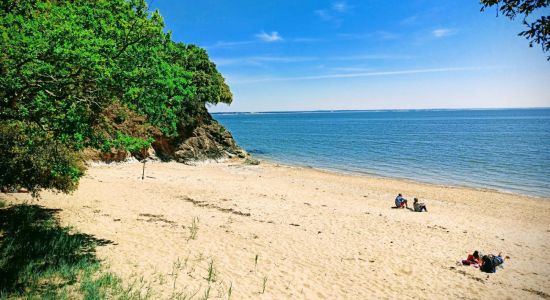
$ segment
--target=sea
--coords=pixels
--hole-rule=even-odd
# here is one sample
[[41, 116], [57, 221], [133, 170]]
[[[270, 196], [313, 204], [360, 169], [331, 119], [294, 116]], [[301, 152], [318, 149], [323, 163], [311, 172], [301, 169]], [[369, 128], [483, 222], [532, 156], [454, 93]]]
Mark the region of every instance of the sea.
[[265, 113], [215, 113], [213, 117], [230, 130], [239, 145], [258, 158], [280, 163], [343, 172], [405, 179], [445, 185], [493, 189], [506, 192], [550, 198], [550, 108], [536, 109], [433, 110], [336, 111], [269, 112]]

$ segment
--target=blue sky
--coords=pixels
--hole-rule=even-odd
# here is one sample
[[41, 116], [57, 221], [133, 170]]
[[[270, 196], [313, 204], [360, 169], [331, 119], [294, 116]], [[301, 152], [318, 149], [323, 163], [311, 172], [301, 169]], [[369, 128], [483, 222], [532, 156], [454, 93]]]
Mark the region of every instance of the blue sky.
[[524, 29], [520, 20], [511, 21], [501, 16], [497, 18], [495, 8], [481, 13], [477, 0], [349, 0], [345, 1], [303, 0], [288, 1], [216, 0], [154, 0], [150, 6], [159, 9], [165, 20], [166, 28], [172, 31], [175, 40], [204, 47], [225, 77], [234, 95], [234, 102], [231, 106], [221, 105], [211, 107], [209, 111], [266, 111], [334, 109], [379, 109], [533, 107], [550, 106], [550, 65], [540, 47], [529, 48], [528, 41], [516, 34]]

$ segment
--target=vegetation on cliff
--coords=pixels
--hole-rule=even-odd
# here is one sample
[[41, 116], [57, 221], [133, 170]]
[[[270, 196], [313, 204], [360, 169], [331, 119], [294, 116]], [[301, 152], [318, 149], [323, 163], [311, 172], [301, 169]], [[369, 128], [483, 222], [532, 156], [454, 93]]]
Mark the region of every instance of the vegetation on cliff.
[[202, 48], [173, 41], [169, 32], [165, 32], [163, 20], [158, 11], [151, 12], [143, 0], [16, 0], [0, 2], [0, 187], [24, 187], [35, 193], [44, 188], [67, 192], [75, 189], [85, 169], [81, 158], [83, 149], [91, 148], [106, 152], [118, 150], [141, 154], [156, 140], [179, 141], [183, 135], [191, 133], [201, 124], [213, 122], [206, 109], [206, 104], [231, 103], [232, 95], [223, 78]]

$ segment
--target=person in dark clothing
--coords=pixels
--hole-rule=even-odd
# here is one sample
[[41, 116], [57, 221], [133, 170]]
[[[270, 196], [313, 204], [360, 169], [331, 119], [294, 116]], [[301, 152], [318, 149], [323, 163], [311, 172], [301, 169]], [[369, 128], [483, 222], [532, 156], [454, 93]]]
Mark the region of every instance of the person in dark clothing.
[[504, 259], [500, 253], [496, 256], [491, 254], [489, 255], [484, 255], [481, 260], [482, 260], [482, 264], [480, 268], [482, 272], [491, 273], [495, 273], [496, 271], [496, 267], [503, 264], [504, 263]]

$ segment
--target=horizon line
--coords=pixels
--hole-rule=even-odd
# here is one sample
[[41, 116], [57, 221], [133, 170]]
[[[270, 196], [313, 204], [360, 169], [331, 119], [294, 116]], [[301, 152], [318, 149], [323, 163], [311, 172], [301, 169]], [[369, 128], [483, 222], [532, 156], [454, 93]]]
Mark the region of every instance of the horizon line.
[[449, 111], [466, 110], [470, 111], [481, 110], [517, 110], [540, 109], [550, 109], [550, 106], [538, 106], [536, 107], [498, 107], [488, 108], [490, 107], [482, 108], [484, 107], [478, 108], [399, 108], [377, 109], [328, 109], [306, 110], [279, 110], [257, 111], [229, 111], [225, 112], [221, 111], [217, 112], [208, 112], [211, 114], [234, 114], [275, 113], [295, 113], [314, 112], [312, 113], [321, 112], [371, 112], [394, 111]]

